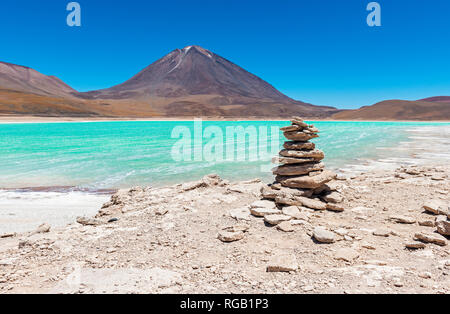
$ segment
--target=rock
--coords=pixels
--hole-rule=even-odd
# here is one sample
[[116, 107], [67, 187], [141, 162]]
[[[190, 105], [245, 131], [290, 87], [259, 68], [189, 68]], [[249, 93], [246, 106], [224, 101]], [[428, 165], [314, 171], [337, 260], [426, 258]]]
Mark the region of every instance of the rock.
[[313, 189], [317, 188], [335, 179], [336, 175], [333, 171], [325, 170], [319, 174], [314, 176], [293, 177], [285, 176], [277, 176], [276, 180], [286, 187], [294, 188]]
[[276, 214], [274, 215], [267, 215], [264, 217], [264, 221], [271, 225], [277, 225], [281, 223], [281, 222], [288, 221], [292, 219], [292, 217], [286, 215], [280, 214]]
[[280, 156], [294, 158], [311, 158], [323, 160], [325, 156], [323, 151], [317, 150], [306, 151], [288, 150], [284, 150], [280, 151]]
[[320, 210], [325, 210], [326, 208], [326, 204], [316, 199], [312, 199], [304, 197], [297, 197], [287, 198], [277, 197], [275, 200], [277, 204], [280, 204], [292, 206], [303, 206], [311, 209]]
[[331, 203], [327, 203], [326, 205], [326, 209], [330, 211], [338, 212], [342, 212], [346, 209], [340, 205]]
[[319, 171], [325, 168], [324, 164], [320, 162], [314, 162], [312, 163], [307, 163], [300, 165], [286, 165], [275, 168], [272, 170], [275, 175], [289, 176], [294, 175], [304, 175], [314, 171]]
[[423, 249], [427, 246], [424, 243], [420, 242], [413, 242], [405, 244], [405, 247], [408, 249], [412, 249], [414, 250], [419, 249]]
[[117, 218], [112, 218], [108, 220], [108, 223], [113, 223], [119, 221], [119, 219]]
[[288, 126], [280, 128], [280, 130], [283, 132], [287, 132], [300, 131], [304, 128], [298, 125], [290, 125], [292, 126]]
[[315, 144], [310, 142], [299, 142], [293, 141], [295, 142], [285, 142], [283, 146], [286, 150], [314, 150], [315, 148]]
[[332, 232], [325, 229], [321, 227], [316, 227], [313, 232], [313, 236], [316, 241], [323, 243], [334, 243], [335, 241], [335, 234]]
[[422, 220], [417, 223], [421, 226], [428, 227], [433, 227], [435, 226], [435, 222], [432, 220]]
[[262, 201], [256, 201], [251, 204], [250, 203], [250, 208], [263, 208], [272, 209], [276, 209], [276, 206], [274, 202], [265, 200], [260, 200]]
[[276, 197], [287, 197], [289, 198], [295, 196], [311, 197], [313, 192], [312, 190], [298, 189], [294, 189], [283, 187], [280, 189], [275, 189], [271, 187], [265, 186], [261, 188], [261, 195], [263, 198], [270, 199], [276, 199]]
[[250, 210], [246, 207], [241, 207], [243, 208], [238, 208], [230, 210], [229, 213], [231, 217], [237, 220], [245, 220], [249, 221], [250, 219]]
[[307, 221], [309, 218], [307, 214], [300, 211], [298, 207], [296, 206], [288, 206], [290, 207], [285, 207], [282, 209], [282, 213], [285, 215], [292, 217], [294, 219]]
[[318, 137], [318, 135], [313, 133], [309, 134], [304, 132], [293, 131], [291, 132], [284, 132], [284, 136], [289, 140], [294, 141], [308, 141], [310, 140]]
[[341, 203], [343, 202], [343, 198], [341, 194], [339, 192], [333, 191], [334, 192], [327, 193], [325, 196], [321, 197], [324, 201], [328, 203], [332, 203], [336, 204]]
[[76, 222], [82, 225], [87, 226], [97, 226], [102, 224], [102, 221], [94, 218], [80, 217], [79, 216], [76, 220]]
[[32, 233], [35, 234], [46, 233], [50, 232], [51, 226], [49, 224], [45, 223], [43, 224], [42, 224]]
[[386, 229], [380, 229], [375, 231], [374, 230], [373, 235], [381, 237], [389, 237], [390, 235], [390, 231]]
[[292, 225], [289, 221], [283, 221], [277, 225], [277, 229], [284, 232], [293, 232], [294, 230], [293, 226]]
[[277, 164], [301, 164], [310, 163], [315, 161], [319, 161], [319, 160], [312, 158], [302, 158], [282, 157], [275, 157], [272, 159], [272, 163]]
[[351, 262], [358, 258], [359, 257], [359, 253], [355, 250], [350, 248], [340, 248], [335, 254], [335, 259], [338, 260], [342, 260], [347, 262]]
[[244, 233], [243, 231], [237, 231], [233, 232], [222, 230], [224, 231], [219, 232], [218, 237], [219, 240], [226, 243], [238, 241], [243, 239], [245, 234]]
[[396, 216], [391, 216], [390, 219], [391, 220], [397, 223], [406, 224], [414, 224], [416, 221], [417, 220], [413, 218], [408, 216], [403, 216], [400, 215]]
[[449, 221], [445, 221], [441, 220], [441, 221], [436, 222], [437, 232], [442, 235], [446, 236], [450, 236], [450, 223]]
[[1, 233], [0, 238], [8, 238], [15, 237], [16, 235], [16, 233], [4, 233], [6, 234], [2, 234]]
[[281, 214], [281, 211], [274, 207], [272, 208], [251, 208], [250, 211], [253, 216], [258, 217], [264, 217], [267, 215], [272, 215]]
[[440, 215], [440, 214], [445, 215], [449, 214], [448, 213], [448, 205], [444, 202], [440, 200], [428, 200], [423, 206], [423, 208], [424, 210], [433, 214]]
[[267, 266], [267, 272], [294, 272], [298, 270], [298, 263], [296, 258], [294, 255], [284, 254], [280, 254], [282, 255], [277, 255], [272, 258], [269, 262]]
[[415, 234], [415, 238], [426, 243], [432, 243], [441, 246], [446, 246], [447, 244], [447, 240], [442, 236], [438, 234], [427, 233], [421, 232], [422, 233], [417, 233]]

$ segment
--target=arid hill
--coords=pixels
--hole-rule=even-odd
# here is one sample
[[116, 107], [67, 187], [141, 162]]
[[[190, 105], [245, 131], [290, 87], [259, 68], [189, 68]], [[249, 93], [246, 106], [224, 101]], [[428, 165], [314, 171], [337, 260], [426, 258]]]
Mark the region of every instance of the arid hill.
[[[359, 109], [342, 111], [333, 115], [331, 119], [342, 120], [411, 120], [434, 121], [450, 121], [450, 97], [434, 97], [423, 100], [416, 101], [394, 100], [389, 100], [380, 102], [371, 106], [363, 107]], [[435, 101], [436, 99], [440, 101]]]

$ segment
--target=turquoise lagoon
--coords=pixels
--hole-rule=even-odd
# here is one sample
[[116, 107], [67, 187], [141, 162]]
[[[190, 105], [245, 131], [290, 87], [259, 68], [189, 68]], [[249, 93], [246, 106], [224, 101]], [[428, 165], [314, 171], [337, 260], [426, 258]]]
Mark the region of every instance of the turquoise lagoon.
[[[257, 133], [259, 141], [255, 144], [247, 139], [235, 139], [234, 151], [245, 150], [247, 156], [246, 160], [174, 160], [171, 151], [180, 138], [172, 138], [172, 131], [178, 127], [189, 131], [194, 137], [194, 121], [133, 121], [127, 122], [50, 123], [14, 124], [0, 124], [0, 189], [34, 188], [41, 187], [66, 187], [90, 190], [115, 189], [136, 186], [158, 186], [195, 180], [207, 174], [216, 173], [229, 180], [242, 180], [260, 178], [270, 182], [272, 174], [261, 169], [270, 169], [270, 160], [248, 160], [249, 153], [266, 149], [271, 142], [261, 143], [261, 133]], [[412, 140], [410, 131], [426, 127], [440, 127], [445, 124], [427, 123], [378, 122], [321, 122], [312, 122], [321, 130], [320, 138], [313, 140], [326, 154], [326, 166], [337, 169], [351, 165], [388, 157], [402, 153], [391, 149], [401, 144]], [[268, 128], [269, 139], [279, 137], [278, 151], [284, 139], [281, 133], [271, 133], [269, 128], [286, 126], [289, 122], [277, 121], [202, 121], [202, 132], [213, 129], [223, 131], [223, 141], [225, 146], [227, 128], [241, 127], [246, 128]], [[192, 151], [209, 142], [206, 138], [201, 145], [192, 139]]]

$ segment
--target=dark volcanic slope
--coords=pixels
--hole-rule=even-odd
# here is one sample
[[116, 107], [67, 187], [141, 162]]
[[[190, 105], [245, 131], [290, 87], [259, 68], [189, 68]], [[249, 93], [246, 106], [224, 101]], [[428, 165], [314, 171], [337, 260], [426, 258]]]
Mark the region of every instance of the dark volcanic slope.
[[152, 64], [124, 83], [107, 89], [84, 93], [80, 96], [89, 99], [101, 99], [118, 100], [131, 99], [137, 101], [145, 101], [169, 116], [209, 115], [226, 116], [288, 116], [294, 114], [309, 116], [327, 116], [338, 111], [334, 108], [315, 106], [294, 100], [286, 96], [261, 79], [229, 61], [207, 50], [197, 46], [190, 46], [183, 49], [178, 49]]
[[418, 120], [441, 121], [450, 121], [450, 102], [415, 101], [395, 100], [389, 100], [355, 110], [343, 111], [333, 115], [332, 118], [339, 120]]
[[0, 88], [2, 89], [19, 91], [27, 93], [48, 96], [71, 97], [77, 92], [69, 86], [56, 77], [52, 76], [47, 76], [27, 67], [12, 64], [8, 63], [0, 62]]

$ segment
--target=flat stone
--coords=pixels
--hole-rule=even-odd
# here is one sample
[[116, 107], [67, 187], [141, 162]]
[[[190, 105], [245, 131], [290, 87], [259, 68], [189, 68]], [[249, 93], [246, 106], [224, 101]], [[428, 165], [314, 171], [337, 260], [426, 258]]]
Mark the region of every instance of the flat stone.
[[319, 187], [335, 179], [336, 175], [333, 171], [326, 170], [315, 176], [292, 177], [288, 176], [276, 176], [276, 180], [286, 187], [295, 188], [310, 189], [314, 189]]
[[405, 246], [407, 249], [414, 249], [412, 250], [422, 249], [426, 248], [426, 245], [424, 243], [420, 242], [412, 242], [410, 243], [406, 243]]
[[313, 235], [314, 239], [321, 243], [334, 243], [335, 241], [335, 234], [332, 232], [325, 229], [321, 227], [316, 227], [313, 232]]
[[276, 209], [276, 206], [274, 202], [265, 200], [259, 200], [261, 201], [256, 201], [251, 204], [250, 203], [250, 208], [261, 208]]
[[97, 226], [102, 224], [102, 221], [94, 218], [80, 217], [79, 216], [76, 220], [76, 222], [82, 225], [87, 226]]
[[0, 238], [9, 238], [14, 237], [18, 234], [14, 233], [4, 233], [6, 234], [2, 234], [1, 233]]
[[293, 196], [298, 196], [311, 197], [313, 193], [313, 191], [308, 189], [295, 189], [284, 187], [280, 189], [276, 189], [272, 187], [267, 186], [263, 186], [261, 189], [261, 195], [263, 198], [275, 200], [278, 197], [287, 197], [289, 198]]
[[288, 126], [280, 128], [280, 129], [282, 132], [286, 132], [299, 131], [303, 129], [304, 128], [298, 125], [290, 125], [292, 126]]
[[319, 161], [319, 159], [311, 158], [302, 158], [284, 157], [275, 157], [272, 159], [272, 163], [277, 164], [283, 164], [287, 165], [296, 164], [301, 164], [310, 163], [315, 161]]
[[445, 215], [449, 214], [448, 213], [448, 206], [444, 201], [438, 200], [428, 200], [423, 206], [423, 208], [424, 210], [433, 214], [440, 215], [440, 214]]
[[373, 233], [374, 236], [385, 237], [389, 237], [390, 235], [390, 230], [384, 229], [377, 229], [379, 230], [375, 230]]
[[294, 230], [293, 226], [292, 225], [289, 221], [283, 221], [277, 225], [277, 229], [284, 232], [293, 232]]
[[299, 117], [293, 117], [291, 120], [291, 122], [292, 124], [301, 126], [303, 128], [307, 128], [309, 125], [303, 121], [304, 120]]
[[434, 227], [435, 225], [435, 221], [431, 220], [422, 220], [417, 223], [421, 226], [428, 227]]
[[267, 272], [294, 272], [298, 270], [298, 263], [296, 258], [294, 255], [286, 254], [280, 254], [282, 255], [277, 255], [270, 259], [270, 260], [267, 266]]
[[390, 219], [391, 220], [397, 223], [406, 224], [412, 224], [416, 223], [416, 219], [408, 216], [404, 216], [398, 215], [396, 216], [391, 216]]
[[415, 238], [426, 243], [432, 243], [441, 246], [446, 246], [447, 244], [447, 240], [442, 236], [438, 234], [427, 233], [421, 232], [422, 233], [417, 233], [415, 234]]
[[284, 136], [289, 140], [294, 141], [308, 141], [315, 138], [320, 137], [316, 134], [303, 132], [301, 131], [294, 131], [292, 132], [284, 132]]
[[323, 170], [325, 167], [324, 163], [318, 162], [312, 162], [314, 163], [309, 163], [298, 165], [285, 165], [274, 168], [272, 171], [274, 175], [281, 175], [285, 176], [298, 175], [305, 175], [310, 173], [310, 172]]
[[287, 205], [292, 206], [303, 206], [311, 209], [320, 210], [326, 210], [326, 203], [321, 202], [320, 200], [307, 198], [305, 197], [293, 197], [289, 198], [285, 197], [277, 197], [275, 200], [277, 204]]
[[223, 242], [228, 242], [226, 243], [238, 241], [243, 239], [245, 234], [241, 231], [234, 232], [224, 231], [220, 231], [218, 235], [218, 239]]
[[272, 215], [281, 214], [281, 211], [274, 207], [275, 208], [251, 208], [250, 211], [253, 216], [258, 217], [264, 217], [267, 215]]
[[288, 206], [290, 207], [285, 207], [282, 209], [282, 213], [285, 215], [292, 217], [294, 219], [305, 220], [305, 221], [309, 220], [309, 218], [307, 214], [300, 211], [298, 207], [296, 206]]
[[436, 222], [437, 232], [442, 235], [446, 236], [450, 236], [450, 222], [448, 221], [441, 221], [443, 220]]
[[326, 208], [327, 210], [337, 212], [342, 212], [346, 209], [340, 205], [339, 204], [327, 203]]
[[335, 254], [335, 259], [338, 260], [342, 260], [347, 262], [351, 262], [357, 259], [360, 255], [357, 251], [351, 248], [342, 248], [338, 250], [337, 250]]
[[310, 142], [305, 142], [291, 141], [287, 141], [289, 142], [285, 142], [283, 146], [286, 150], [309, 150], [314, 150], [316, 146], [314, 143]]
[[230, 210], [229, 213], [231, 217], [237, 220], [250, 220], [250, 210], [246, 207], [242, 207], [244, 208], [238, 208]]
[[288, 221], [292, 219], [292, 217], [286, 215], [280, 214], [276, 214], [274, 215], [267, 215], [264, 217], [264, 221], [271, 225], [277, 225], [281, 223], [281, 222]]
[[288, 150], [284, 150], [280, 151], [279, 155], [284, 157], [299, 158], [307, 158], [324, 159], [325, 156], [323, 151], [317, 150], [306, 151]]

